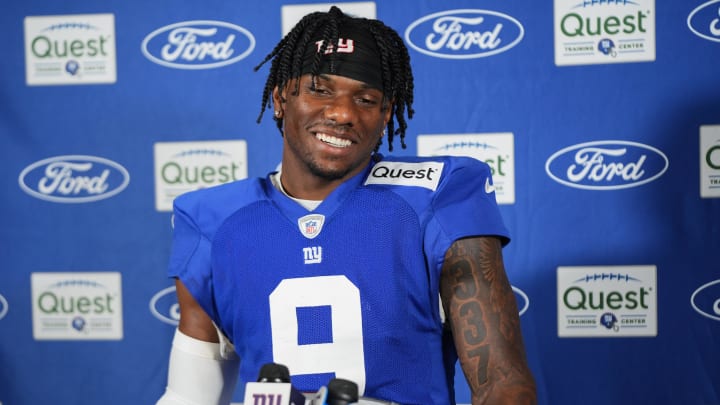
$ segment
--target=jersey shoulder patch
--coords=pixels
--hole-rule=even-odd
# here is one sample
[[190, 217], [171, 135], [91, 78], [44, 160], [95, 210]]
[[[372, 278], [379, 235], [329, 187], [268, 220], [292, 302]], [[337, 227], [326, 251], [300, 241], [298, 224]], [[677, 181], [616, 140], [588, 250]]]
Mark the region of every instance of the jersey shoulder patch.
[[381, 161], [375, 164], [371, 169], [364, 183], [365, 185], [372, 184], [383, 185], [412, 186], [423, 187], [435, 191], [439, 184], [445, 162], [441, 161], [431, 161], [427, 160], [418, 162], [398, 161]]

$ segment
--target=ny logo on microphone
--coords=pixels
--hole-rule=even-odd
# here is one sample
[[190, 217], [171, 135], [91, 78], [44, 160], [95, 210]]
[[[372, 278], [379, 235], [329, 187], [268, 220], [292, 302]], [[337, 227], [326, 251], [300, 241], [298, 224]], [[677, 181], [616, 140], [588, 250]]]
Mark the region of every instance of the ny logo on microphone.
[[282, 394], [252, 394], [253, 401], [253, 405], [282, 405]]

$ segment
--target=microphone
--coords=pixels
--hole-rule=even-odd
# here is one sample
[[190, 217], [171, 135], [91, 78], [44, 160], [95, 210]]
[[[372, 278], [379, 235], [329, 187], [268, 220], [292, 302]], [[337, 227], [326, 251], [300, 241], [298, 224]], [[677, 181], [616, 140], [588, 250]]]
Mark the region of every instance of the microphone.
[[337, 378], [333, 378], [328, 383], [326, 387], [321, 387], [312, 399], [310, 403], [313, 405], [346, 405], [358, 403], [359, 398], [358, 393], [358, 387], [356, 383], [348, 380]]
[[290, 382], [290, 376], [288, 368], [284, 365], [273, 363], [268, 363], [263, 365], [259, 373], [257, 382], [247, 382], [244, 399], [244, 405], [305, 405], [306, 401], [305, 396], [300, 392], [293, 388]]

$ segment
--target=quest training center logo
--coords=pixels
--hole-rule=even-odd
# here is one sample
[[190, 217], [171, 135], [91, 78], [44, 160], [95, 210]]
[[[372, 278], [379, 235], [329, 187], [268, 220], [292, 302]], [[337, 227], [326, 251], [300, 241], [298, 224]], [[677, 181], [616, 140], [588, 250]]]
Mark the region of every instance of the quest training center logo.
[[653, 337], [657, 335], [656, 266], [652, 265], [641, 266], [597, 266], [557, 267], [558, 337]]
[[554, 34], [555, 62], [556, 66], [575, 65], [583, 65], [654, 61], [656, 55], [655, 32], [655, 0], [554, 0]]
[[247, 178], [247, 145], [245, 140], [221, 141], [159, 142], [154, 144], [154, 166], [156, 210], [161, 212], [166, 211], [172, 211], [174, 198], [186, 192]]
[[47, 158], [34, 163], [23, 169], [18, 178], [21, 189], [35, 198], [58, 203], [83, 203], [96, 201], [112, 197], [125, 189], [131, 180], [128, 172], [122, 165], [107, 159], [95, 156], [73, 155]]
[[84, 272], [49, 273], [32, 273], [31, 277], [33, 306], [32, 310], [33, 322], [33, 335], [36, 340], [121, 340], [123, 336], [121, 277], [119, 272]]
[[720, 42], [720, 0], [712, 0], [698, 6], [692, 10], [687, 19], [687, 24], [692, 33], [704, 39], [716, 42]]
[[251, 54], [255, 46], [255, 38], [251, 32], [241, 26], [221, 21], [200, 21], [187, 21], [164, 26], [148, 34], [142, 42], [141, 49], [144, 56], [152, 62], [169, 68], [195, 70], [216, 68], [236, 63]]
[[607, 141], [597, 141], [578, 144], [560, 150], [549, 157], [545, 166], [546, 172], [550, 178], [559, 183], [570, 187], [591, 190], [614, 190], [635, 187], [654, 181], [663, 175], [669, 166], [669, 161], [665, 154], [656, 148], [636, 142], [611, 140]]
[[702, 198], [720, 198], [720, 125], [714, 125], [712, 126], [700, 126], [700, 154], [699, 158], [700, 164], [700, 194]]
[[493, 184], [498, 204], [515, 204], [514, 134], [510, 133], [486, 133], [484, 134], [458, 134], [436, 135], [417, 135], [417, 142], [418, 156], [431, 156], [446, 155], [471, 157], [484, 162], [490, 166]]
[[440, 12], [425, 16], [415, 21], [408, 26], [404, 34], [406, 41], [412, 49], [429, 56], [447, 59], [471, 59], [492, 56], [509, 50], [519, 43], [524, 37], [524, 27], [518, 20], [508, 15], [494, 11], [471, 9], [459, 9]]
[[691, 305], [696, 312], [703, 316], [720, 322], [720, 279], [706, 283], [695, 290], [691, 296]]
[[89, 14], [85, 15], [25, 16], [24, 23], [26, 78], [27, 85], [58, 85], [116, 83], [116, 59], [114, 14]]

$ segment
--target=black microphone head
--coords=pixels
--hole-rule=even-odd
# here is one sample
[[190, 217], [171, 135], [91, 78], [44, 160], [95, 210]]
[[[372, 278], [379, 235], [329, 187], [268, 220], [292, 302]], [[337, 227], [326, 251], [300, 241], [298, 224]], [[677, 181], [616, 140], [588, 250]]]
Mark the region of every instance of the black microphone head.
[[262, 366], [258, 376], [258, 382], [288, 383], [290, 382], [290, 376], [288, 367], [284, 365], [275, 363], [267, 363]]
[[358, 402], [359, 398], [357, 384], [348, 380], [337, 378], [335, 378], [330, 380], [327, 386], [327, 405], [345, 405]]

